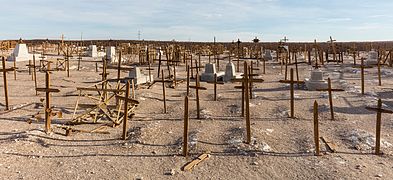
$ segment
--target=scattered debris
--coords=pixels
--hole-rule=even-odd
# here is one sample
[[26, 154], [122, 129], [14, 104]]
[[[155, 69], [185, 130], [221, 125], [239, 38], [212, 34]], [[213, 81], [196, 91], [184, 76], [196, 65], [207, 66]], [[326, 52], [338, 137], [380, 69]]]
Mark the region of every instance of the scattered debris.
[[[376, 138], [372, 134], [362, 130], [354, 129], [356, 130], [347, 131], [342, 135], [344, 139], [345, 140], [349, 142], [351, 146], [352, 147], [358, 150], [371, 150], [375, 148], [375, 144]], [[385, 148], [393, 146], [392, 145], [392, 144], [388, 142], [381, 139], [381, 147]]]
[[205, 153], [201, 155], [197, 157], [197, 158], [190, 162], [185, 165], [182, 169], [184, 171], [192, 171], [193, 168], [203, 161], [209, 158], [210, 156], [210, 154], [206, 153]]

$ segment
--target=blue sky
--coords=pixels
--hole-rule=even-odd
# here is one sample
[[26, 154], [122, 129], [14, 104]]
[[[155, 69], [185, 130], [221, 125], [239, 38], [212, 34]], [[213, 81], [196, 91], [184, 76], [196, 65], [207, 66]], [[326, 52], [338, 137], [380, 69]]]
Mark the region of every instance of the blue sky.
[[331, 35], [339, 41], [356, 41], [393, 40], [393, 0], [225, 0], [147, 0], [141, 1], [129, 0], [0, 0], [1, 13], [0, 18], [2, 25], [0, 29], [0, 39], [17, 39], [21, 37], [25, 39], [40, 38], [59, 39], [62, 33], [66, 39], [80, 39], [81, 33], [84, 39], [138, 39], [138, 31], [141, 31], [141, 39], [152, 40], [213, 41], [214, 36], [220, 41], [231, 41], [239, 38], [243, 41], [251, 41], [256, 35], [263, 41], [277, 41], [284, 36], [288, 37], [290, 41], [327, 41]]

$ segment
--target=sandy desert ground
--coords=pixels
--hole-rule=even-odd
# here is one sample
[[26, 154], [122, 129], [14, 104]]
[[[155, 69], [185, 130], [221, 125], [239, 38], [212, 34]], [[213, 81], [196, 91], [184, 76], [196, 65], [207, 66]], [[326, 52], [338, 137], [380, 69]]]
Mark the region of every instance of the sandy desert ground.
[[[184, 98], [186, 91], [186, 82], [180, 83], [176, 89], [167, 87], [167, 103], [168, 113], [163, 113], [162, 84], [158, 82], [149, 89], [141, 84], [136, 91], [136, 97], [140, 104], [135, 111], [135, 116], [129, 120], [129, 139], [121, 140], [122, 126], [104, 128], [110, 134], [84, 133], [75, 133], [65, 137], [65, 131], [55, 127], [71, 120], [77, 98], [76, 87], [86, 87], [101, 79], [100, 71], [95, 73], [95, 63], [83, 62], [92, 58], [84, 57], [82, 61], [82, 70], [76, 71], [77, 59], [71, 61], [71, 76], [67, 77], [65, 71], [52, 72], [51, 79], [52, 87], [60, 89], [61, 93], [52, 93], [52, 105], [63, 112], [63, 118], [53, 118], [53, 134], [44, 133], [44, 120], [27, 123], [33, 114], [44, 109], [40, 100], [45, 97], [44, 93], [35, 96], [34, 84], [26, 66], [27, 62], [18, 62], [17, 80], [13, 80], [13, 72], [8, 72], [9, 100], [12, 111], [5, 111], [3, 83], [0, 84], [0, 179], [393, 179], [393, 116], [389, 114], [382, 114], [382, 150], [384, 154], [380, 156], [373, 155], [375, 131], [376, 113], [365, 109], [366, 106], [376, 106], [377, 98], [381, 98], [386, 109], [393, 109], [393, 70], [388, 67], [382, 67], [382, 87], [378, 86], [377, 69], [365, 69], [366, 95], [360, 95], [360, 70], [352, 67], [352, 61], [346, 56], [344, 64], [329, 63], [321, 68], [325, 73], [325, 78], [330, 77], [334, 88], [344, 88], [344, 92], [334, 92], [335, 121], [330, 120], [327, 92], [307, 91], [303, 86], [295, 89], [295, 119], [288, 118], [289, 106], [289, 85], [277, 82], [285, 77], [280, 72], [280, 65], [276, 62], [267, 62], [266, 74], [258, 73], [266, 82], [254, 84], [254, 98], [250, 101], [252, 140], [250, 145], [244, 144], [245, 134], [245, 121], [241, 116], [241, 90], [233, 88], [241, 83], [227, 83], [218, 86], [218, 101], [213, 101], [213, 84], [200, 83], [209, 90], [200, 91], [202, 119], [196, 119], [195, 90], [191, 90], [190, 101], [190, 158], [181, 157], [182, 150]], [[320, 106], [320, 135], [334, 142], [337, 146], [337, 153], [327, 152], [325, 144], [321, 142], [323, 156], [314, 156], [313, 125], [312, 105], [316, 99]], [[186, 163], [204, 152], [209, 152], [211, 157], [196, 166], [191, 173], [180, 170]], [[73, 128], [88, 131], [103, 125], [109, 121], [99, 121], [99, 123], [78, 125]], [[300, 79], [308, 78], [312, 67], [302, 63], [299, 67]], [[184, 65], [177, 68], [177, 79], [185, 79], [186, 74]], [[37, 72], [38, 86], [43, 88], [45, 73]], [[116, 70], [110, 70], [109, 78], [116, 78]], [[220, 62], [220, 71], [224, 70], [226, 62]], [[157, 64], [152, 74], [157, 78]], [[122, 71], [122, 77], [128, 76], [128, 72]], [[13, 66], [10, 61], [7, 66]]]

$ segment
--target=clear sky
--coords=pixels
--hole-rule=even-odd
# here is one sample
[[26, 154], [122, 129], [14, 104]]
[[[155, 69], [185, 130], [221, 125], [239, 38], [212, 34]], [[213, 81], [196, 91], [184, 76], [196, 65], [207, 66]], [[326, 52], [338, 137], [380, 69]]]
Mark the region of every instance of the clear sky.
[[320, 41], [327, 41], [330, 35], [339, 41], [393, 40], [393, 0], [0, 0], [1, 13], [0, 18], [1, 25], [0, 32], [0, 39], [17, 39], [21, 37], [25, 39], [40, 38], [59, 39], [62, 33], [68, 39], [79, 39], [82, 33], [84, 39], [138, 39], [139, 30], [141, 39], [152, 40], [213, 41], [215, 35], [218, 41], [231, 41], [239, 38], [243, 41], [250, 41], [256, 36], [263, 41], [277, 41], [286, 35], [290, 41], [312, 41], [316, 39]]

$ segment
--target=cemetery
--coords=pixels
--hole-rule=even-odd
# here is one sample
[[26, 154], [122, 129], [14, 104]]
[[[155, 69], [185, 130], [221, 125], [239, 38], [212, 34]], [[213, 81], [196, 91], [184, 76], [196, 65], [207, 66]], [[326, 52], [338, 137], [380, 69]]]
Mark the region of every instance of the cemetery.
[[[341, 42], [330, 39], [326, 42], [312, 42], [308, 43], [288, 42], [286, 37], [278, 42], [270, 43], [258, 41], [216, 42], [143, 41], [131, 40], [22, 40], [1, 40], [2, 62], [0, 92], [0, 141], [2, 146], [0, 156], [0, 173], [11, 179], [27, 178], [58, 179], [58, 174], [74, 179], [173, 179], [221, 179], [223, 173], [240, 178], [239, 173], [244, 175], [246, 179], [259, 179], [263, 177], [278, 179], [362, 179], [383, 178], [390, 179], [393, 175], [393, 124], [392, 120], [393, 106], [393, 43]], [[24, 173], [24, 169], [33, 169], [32, 173]]]

